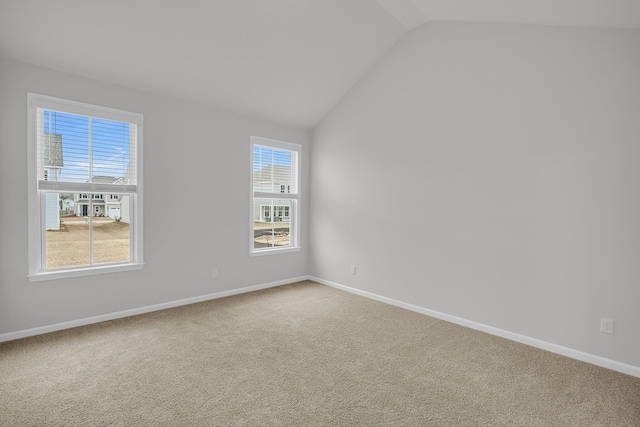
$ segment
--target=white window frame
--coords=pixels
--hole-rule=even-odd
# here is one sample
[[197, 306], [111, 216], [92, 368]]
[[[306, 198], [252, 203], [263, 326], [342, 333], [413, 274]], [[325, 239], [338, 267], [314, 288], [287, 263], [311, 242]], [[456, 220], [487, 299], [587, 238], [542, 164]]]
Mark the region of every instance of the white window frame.
[[[301, 181], [302, 147], [300, 144], [285, 142], [257, 136], [251, 136], [250, 141], [250, 205], [249, 238], [250, 256], [260, 256], [299, 251], [301, 248], [300, 244], [301, 192]], [[253, 187], [254, 177], [253, 169], [254, 161], [254, 147], [256, 145], [285, 150], [297, 153], [297, 164], [294, 166], [297, 168], [296, 181], [291, 183], [294, 185], [294, 193], [280, 193], [278, 188], [278, 192], [256, 192]], [[290, 245], [281, 247], [254, 248], [254, 202], [257, 200], [291, 200], [291, 205], [289, 213], [290, 223]], [[272, 209], [270, 218], [273, 220], [276, 209]]]
[[[143, 115], [115, 109], [33, 93], [27, 93], [28, 127], [27, 131], [28, 179], [28, 237], [29, 265], [28, 279], [32, 282], [135, 270], [140, 270], [144, 267], [143, 248]], [[47, 181], [45, 187], [38, 177], [37, 139], [38, 113], [38, 109], [48, 109], [73, 114], [134, 124], [136, 128], [136, 152], [135, 156], [136, 180], [135, 185], [89, 183], [72, 183]], [[47, 269], [45, 264], [46, 238], [44, 223], [46, 190], [56, 190], [88, 195], [109, 193], [128, 194], [131, 205], [130, 242], [130, 260], [125, 262], [75, 266], [52, 269]]]

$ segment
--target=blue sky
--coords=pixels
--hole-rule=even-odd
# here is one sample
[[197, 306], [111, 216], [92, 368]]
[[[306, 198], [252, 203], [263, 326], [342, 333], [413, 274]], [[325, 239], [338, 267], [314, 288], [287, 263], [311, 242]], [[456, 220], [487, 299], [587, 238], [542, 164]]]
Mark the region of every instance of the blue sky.
[[254, 145], [253, 166], [254, 172], [272, 164], [279, 166], [290, 166], [291, 162], [291, 152], [287, 150], [276, 149], [269, 147], [257, 145]]
[[[111, 176], [117, 178], [125, 175], [129, 162], [129, 124], [125, 123], [52, 111], [44, 110], [44, 133], [62, 134], [63, 154], [63, 166], [59, 180], [78, 182], [86, 182], [91, 176]], [[91, 158], [89, 154], [90, 147], [91, 151]], [[91, 147], [88, 143], [91, 139]], [[91, 127], [91, 137], [89, 133]]]

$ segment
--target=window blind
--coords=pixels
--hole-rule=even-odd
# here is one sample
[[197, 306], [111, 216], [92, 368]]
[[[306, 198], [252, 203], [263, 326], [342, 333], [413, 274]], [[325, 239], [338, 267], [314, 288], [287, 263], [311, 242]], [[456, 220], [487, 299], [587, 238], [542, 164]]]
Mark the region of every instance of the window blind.
[[269, 198], [276, 197], [286, 199], [297, 199], [298, 191], [298, 152], [266, 146], [258, 145], [254, 145], [253, 162], [253, 185], [254, 197], [262, 197]]
[[125, 193], [132, 193], [136, 191], [137, 174], [136, 167], [137, 161], [136, 156], [137, 124], [100, 117], [73, 114], [46, 108], [37, 108], [37, 162], [38, 190], [69, 192], [74, 191]]

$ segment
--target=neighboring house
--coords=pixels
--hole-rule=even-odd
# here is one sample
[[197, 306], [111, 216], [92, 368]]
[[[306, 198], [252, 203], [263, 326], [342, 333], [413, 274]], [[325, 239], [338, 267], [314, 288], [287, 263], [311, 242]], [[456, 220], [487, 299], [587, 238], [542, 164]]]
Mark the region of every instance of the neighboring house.
[[[121, 206], [120, 207], [120, 217], [122, 222], [129, 224], [130, 222], [130, 195], [123, 195], [120, 199]], [[123, 184], [130, 184], [130, 165], [128, 165], [125, 175], [120, 182]]]
[[[62, 135], [56, 134], [44, 133], [44, 174], [43, 179], [50, 181], [57, 181], [63, 166]], [[59, 195], [56, 193], [46, 193], [45, 206], [45, 226], [46, 230], [60, 230], [60, 210]]]
[[61, 215], [68, 215], [75, 212], [75, 208], [74, 195], [66, 193], [64, 194], [60, 194], [60, 205]]
[[[74, 195], [73, 202], [76, 216], [104, 216], [123, 220], [125, 223], [129, 221], [128, 213], [129, 207], [128, 196], [124, 196], [119, 194], [96, 194], [80, 193]], [[95, 183], [118, 184], [123, 183], [124, 178], [118, 178], [107, 176], [94, 176], [91, 181]]]
[[[254, 189], [256, 192], [287, 193], [291, 193], [291, 171], [290, 167], [286, 166], [269, 165], [254, 173]], [[259, 199], [254, 201], [254, 221], [265, 222], [278, 221], [289, 222], [290, 218], [290, 201], [284, 200], [280, 203], [276, 202], [275, 206], [272, 207], [269, 201]]]

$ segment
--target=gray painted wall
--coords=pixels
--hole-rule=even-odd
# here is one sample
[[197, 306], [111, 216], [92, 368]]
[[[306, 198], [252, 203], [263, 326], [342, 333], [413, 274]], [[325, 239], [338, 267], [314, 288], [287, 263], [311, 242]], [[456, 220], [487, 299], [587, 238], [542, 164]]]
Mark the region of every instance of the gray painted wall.
[[[639, 367], [640, 229], [636, 222], [640, 215], [640, 78], [640, 32], [508, 25], [432, 23], [410, 32], [332, 111], [314, 130], [312, 146], [308, 131], [287, 128], [193, 104], [134, 91], [0, 58], [0, 221], [0, 334], [295, 277], [306, 274]], [[27, 282], [27, 244], [26, 197], [26, 95], [28, 91], [138, 112], [145, 114], [145, 269], [141, 271], [35, 283]], [[249, 258], [249, 135], [256, 135], [303, 144], [302, 252]], [[616, 319], [616, 335], [597, 332], [600, 316]], [[219, 279], [209, 277], [213, 267], [219, 268]], [[358, 275], [350, 275], [351, 264], [358, 265]]]
[[[487, 24], [430, 23], [414, 30], [389, 52], [312, 132], [311, 275], [337, 283], [631, 365], [640, 366], [640, 116], [640, 31]], [[615, 336], [599, 333], [600, 317], [616, 320]], [[358, 275], [350, 275], [349, 265], [358, 265]]]
[[[309, 132], [280, 126], [189, 103], [134, 91], [0, 58], [0, 225], [0, 334], [115, 312], [305, 275], [308, 271], [308, 195], [308, 160]], [[141, 271], [32, 283], [27, 280], [27, 198], [26, 95], [27, 91], [136, 112], [144, 114], [144, 130], [145, 268]], [[249, 257], [249, 224], [250, 218], [249, 155], [251, 134], [303, 144], [303, 191], [301, 251], [273, 256]], [[219, 278], [211, 279], [211, 270], [215, 266], [219, 271]]]

